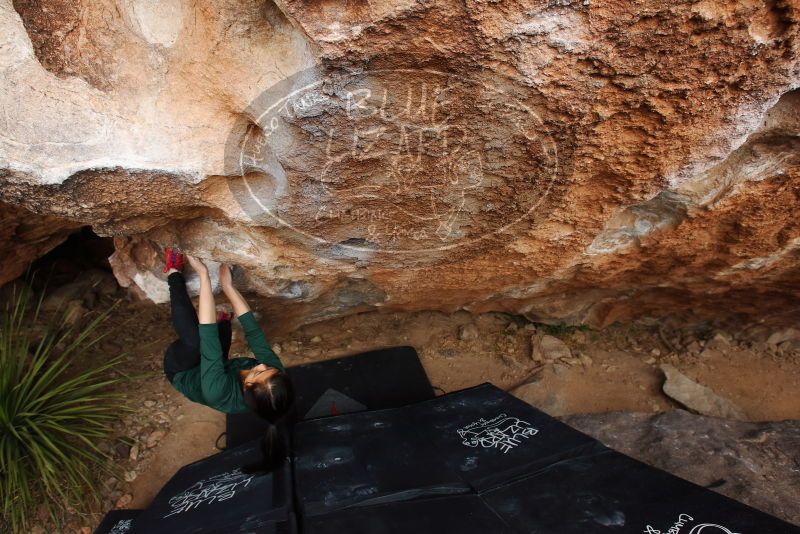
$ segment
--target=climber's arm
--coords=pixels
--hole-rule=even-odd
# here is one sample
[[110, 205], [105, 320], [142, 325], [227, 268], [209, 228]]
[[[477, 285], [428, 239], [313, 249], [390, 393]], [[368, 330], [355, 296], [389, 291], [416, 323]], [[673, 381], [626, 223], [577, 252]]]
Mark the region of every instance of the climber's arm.
[[258, 361], [272, 367], [285, 371], [285, 367], [270, 346], [262, 330], [251, 311], [248, 311], [238, 317], [239, 321], [243, 328], [248, 345], [253, 352]]
[[244, 330], [246, 341], [258, 361], [272, 367], [285, 371], [283, 364], [270, 346], [262, 330], [255, 319], [246, 301], [239, 291], [233, 285], [230, 270], [226, 265], [221, 265], [220, 270], [220, 283], [224, 292], [229, 300]]
[[216, 312], [213, 292], [207, 267], [202, 261], [192, 256], [186, 256], [193, 269], [197, 272], [200, 282], [200, 289], [198, 318], [201, 325], [206, 324], [216, 324]]
[[198, 274], [200, 281], [199, 312], [198, 311], [201, 361], [200, 360], [200, 376], [202, 393], [207, 403], [213, 407], [227, 402], [234, 393], [235, 385], [225, 372], [217, 322], [214, 298], [210, 278], [206, 266], [198, 259], [188, 256], [189, 262]]
[[238, 318], [251, 310], [245, 299], [233, 285], [231, 272], [228, 266], [223, 264], [220, 267], [219, 273], [220, 285], [224, 293], [231, 303], [235, 314]]

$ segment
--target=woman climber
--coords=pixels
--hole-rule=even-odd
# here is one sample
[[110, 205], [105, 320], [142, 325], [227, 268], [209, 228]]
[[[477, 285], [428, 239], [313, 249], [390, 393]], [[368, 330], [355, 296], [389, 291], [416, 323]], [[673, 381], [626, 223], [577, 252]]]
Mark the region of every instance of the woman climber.
[[[270, 347], [246, 301], [234, 286], [229, 266], [221, 265], [219, 273], [220, 286], [230, 302], [244, 332], [246, 340], [255, 357], [227, 359], [231, 341], [231, 327], [230, 316], [224, 312], [217, 315], [208, 269], [202, 261], [190, 256], [185, 256], [175, 249], [167, 248], [165, 270], [169, 287], [173, 325], [178, 337], [166, 350], [164, 360], [164, 372], [171, 384], [188, 399], [226, 413], [239, 413], [251, 410], [270, 423], [263, 445], [265, 463], [257, 468], [268, 470], [279, 464], [285, 456], [285, 442], [279, 434], [277, 425], [288, 410], [293, 400], [292, 384], [281, 361]], [[185, 258], [200, 277], [199, 318], [189, 297], [182, 272]]]

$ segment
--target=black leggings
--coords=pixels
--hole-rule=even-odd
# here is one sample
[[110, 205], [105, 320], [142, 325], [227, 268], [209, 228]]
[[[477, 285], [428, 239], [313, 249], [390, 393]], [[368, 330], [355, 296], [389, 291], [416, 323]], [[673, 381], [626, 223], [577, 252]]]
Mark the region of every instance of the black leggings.
[[[196, 311], [186, 289], [185, 279], [182, 273], [176, 272], [168, 275], [168, 281], [170, 296], [172, 324], [179, 338], [169, 345], [165, 352], [164, 361], [164, 373], [171, 383], [176, 373], [191, 369], [200, 365], [200, 354], [199, 323]], [[218, 322], [220, 340], [222, 348], [223, 359], [227, 359], [231, 343], [231, 321]]]

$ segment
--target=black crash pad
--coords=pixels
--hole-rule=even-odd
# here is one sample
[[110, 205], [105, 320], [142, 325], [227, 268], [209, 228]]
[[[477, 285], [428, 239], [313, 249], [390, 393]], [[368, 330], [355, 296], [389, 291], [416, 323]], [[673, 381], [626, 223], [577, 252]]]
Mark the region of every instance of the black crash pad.
[[135, 520], [141, 512], [141, 510], [111, 510], [105, 516], [94, 532], [94, 534], [127, 534], [133, 532], [133, 524]]
[[301, 422], [292, 429], [295, 452], [295, 482], [302, 515], [315, 515], [359, 503], [382, 502], [436, 494], [477, 492], [509, 482], [592, 447], [596, 441], [522, 402], [493, 386], [487, 384], [401, 408], [360, 413]]
[[[348, 413], [361, 410], [375, 410], [399, 407], [434, 398], [435, 394], [414, 348], [406, 346], [382, 349], [340, 358], [291, 367], [287, 369], [295, 388], [295, 404], [291, 419], [298, 420]], [[253, 413], [227, 414], [226, 421], [226, 442], [229, 449], [261, 437], [265, 433], [267, 424]]]
[[293, 439], [295, 447], [295, 480], [298, 503], [304, 515], [318, 515], [355, 504], [363, 505], [396, 500], [406, 500], [423, 495], [436, 495], [470, 492], [470, 487], [435, 454], [431, 454], [431, 440], [407, 414], [407, 408], [356, 413], [345, 416], [312, 420], [295, 425]]
[[260, 459], [256, 441], [183, 467], [165, 486], [149, 508], [136, 517], [132, 533], [256, 534], [302, 532], [317, 534], [367, 533], [372, 534], [513, 533], [560, 534], [800, 534], [800, 528], [625, 456], [490, 385], [486, 384], [406, 406], [301, 421], [293, 427], [294, 457], [274, 474], [246, 475], [240, 468]]
[[517, 531], [509, 529], [502, 520], [475, 495], [460, 495], [392, 503], [352, 507], [307, 519], [304, 525], [303, 532], [311, 534], [511, 534]]
[[299, 419], [305, 419], [308, 412], [325, 392], [330, 389], [337, 391], [361, 403], [369, 410], [375, 410], [400, 407], [433, 398], [435, 395], [414, 347], [405, 346], [382, 349], [315, 363], [291, 367], [288, 371], [295, 387], [295, 408]]
[[[720, 495], [632, 459], [607, 447], [493, 386], [486, 384], [398, 409], [366, 412], [301, 422], [294, 427], [295, 455], [295, 488], [303, 524], [313, 532], [329, 532], [325, 524], [329, 518], [345, 532], [372, 532], [361, 525], [384, 525], [385, 532], [394, 532], [392, 525], [415, 507], [447, 495], [455, 503], [466, 497], [477, 497], [513, 532], [551, 534], [605, 533], [698, 534], [800, 533], [800, 529]], [[440, 532], [418, 524], [405, 523], [412, 532]], [[436, 506], [426, 508], [435, 514]]]
[[167, 482], [148, 508], [136, 518], [133, 534], [172, 534], [179, 533], [212, 534], [233, 532], [260, 534], [293, 532], [294, 519], [291, 497], [292, 488], [290, 462], [286, 461], [281, 468], [272, 473], [247, 474], [242, 467], [259, 461], [262, 457], [256, 441], [215, 455], [183, 467]]
[[488, 383], [419, 403], [406, 409], [407, 417], [413, 420], [417, 432], [424, 434], [431, 443], [439, 461], [456, 473], [476, 491], [480, 492], [506, 483], [566, 458], [572, 457], [593, 446], [597, 441], [494, 386]]

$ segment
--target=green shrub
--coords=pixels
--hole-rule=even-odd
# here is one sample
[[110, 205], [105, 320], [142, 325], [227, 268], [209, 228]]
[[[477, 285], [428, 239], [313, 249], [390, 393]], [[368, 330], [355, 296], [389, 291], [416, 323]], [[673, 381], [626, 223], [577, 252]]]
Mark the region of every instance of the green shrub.
[[40, 302], [33, 305], [27, 295], [17, 295], [6, 305], [0, 326], [0, 498], [2, 502], [0, 532], [19, 532], [28, 529], [33, 512], [41, 505], [46, 506], [52, 521], [59, 525], [68, 509], [83, 511], [97, 499], [91, 489], [97, 474], [109, 471], [108, 459], [98, 447], [98, 441], [109, 436], [123, 406], [122, 396], [111, 387], [122, 379], [108, 377], [108, 371], [119, 363], [120, 357], [110, 359], [99, 366], [85, 370], [86, 360], [80, 362], [85, 353], [104, 336], [98, 334], [98, 328], [108, 316], [108, 311], [87, 322], [70, 324], [62, 318], [41, 329]]

